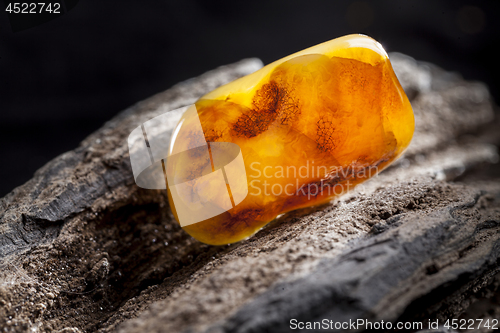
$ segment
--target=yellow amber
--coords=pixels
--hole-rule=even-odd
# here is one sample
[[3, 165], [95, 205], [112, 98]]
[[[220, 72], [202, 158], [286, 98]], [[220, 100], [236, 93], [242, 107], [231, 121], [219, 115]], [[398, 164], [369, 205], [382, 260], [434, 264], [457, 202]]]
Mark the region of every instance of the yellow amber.
[[[280, 214], [303, 207], [325, 203], [379, 172], [400, 156], [410, 143], [414, 129], [414, 118], [412, 108], [392, 68], [387, 54], [378, 42], [364, 35], [348, 35], [318, 45], [288, 56], [270, 64], [256, 72], [218, 88], [199, 99], [195, 104], [197, 112], [185, 113], [179, 124], [184, 127], [172, 140], [171, 147], [189, 152], [169, 162], [168, 170], [175, 179], [192, 179], [191, 184], [175, 195], [189, 201], [195, 198], [220, 209], [220, 214], [196, 223], [182, 226], [184, 230], [201, 242], [217, 245], [237, 242], [252, 235]], [[224, 176], [227, 187], [216, 186], [215, 177], [210, 180], [201, 178], [222, 168], [239, 153], [233, 147], [241, 149], [246, 175], [240, 176], [226, 166]], [[189, 130], [201, 123], [211, 158], [191, 147], [200, 146], [194, 141], [202, 139]], [[169, 198], [173, 213], [177, 219], [179, 206], [174, 204], [170, 188]], [[214, 147], [227, 156], [216, 162]], [[231, 146], [220, 146], [226, 142], [236, 144]], [[231, 203], [227, 199], [228, 191]]]

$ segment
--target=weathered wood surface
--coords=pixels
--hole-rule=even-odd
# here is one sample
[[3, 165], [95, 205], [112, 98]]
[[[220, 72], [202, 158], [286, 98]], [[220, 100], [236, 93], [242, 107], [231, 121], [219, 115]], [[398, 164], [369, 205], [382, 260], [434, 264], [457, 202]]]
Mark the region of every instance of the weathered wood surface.
[[126, 138], [137, 125], [161, 113], [194, 102], [196, 98], [220, 85], [260, 68], [260, 61], [254, 59], [223, 67], [182, 83], [126, 110], [83, 141], [77, 149], [60, 156], [39, 170], [31, 180], [0, 200], [0, 327], [7, 332], [98, 332], [288, 332], [291, 318], [301, 321], [313, 321], [325, 318], [336, 321], [363, 318], [373, 320], [408, 321], [455, 318], [500, 317], [500, 258], [500, 171], [498, 167], [499, 125], [487, 90], [482, 84], [466, 82], [458, 76], [399, 54], [391, 54], [393, 65], [412, 102], [416, 118], [416, 135], [404, 158], [353, 192], [330, 204], [287, 214], [248, 240], [230, 246], [214, 247], [201, 244], [185, 234], [172, 219], [164, 192], [139, 189], [134, 183], [130, 167]]

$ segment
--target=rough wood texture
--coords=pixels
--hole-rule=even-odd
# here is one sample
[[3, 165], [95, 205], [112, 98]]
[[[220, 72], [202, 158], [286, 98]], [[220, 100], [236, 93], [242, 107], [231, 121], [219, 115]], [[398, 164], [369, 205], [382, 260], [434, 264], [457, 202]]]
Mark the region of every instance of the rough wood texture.
[[258, 69], [261, 65], [259, 60], [248, 60], [218, 69], [182, 83], [126, 110], [84, 141], [77, 149], [60, 156], [39, 170], [32, 180], [0, 200], [0, 328], [7, 332], [116, 332], [288, 332], [290, 319], [310, 321], [326, 318], [336, 321], [363, 318], [374, 320], [408, 321], [453, 318], [500, 317], [500, 172], [498, 165], [499, 125], [486, 87], [479, 83], [465, 82], [458, 76], [399, 54], [390, 54], [394, 68], [410, 98], [416, 115], [416, 135], [404, 158], [355, 191], [330, 204], [286, 214], [250, 239], [230, 246], [216, 247], [201, 244], [185, 234], [172, 219], [164, 192], [138, 189], [131, 175], [126, 138], [137, 125], [167, 110], [191, 103], [198, 97], [219, 85]]

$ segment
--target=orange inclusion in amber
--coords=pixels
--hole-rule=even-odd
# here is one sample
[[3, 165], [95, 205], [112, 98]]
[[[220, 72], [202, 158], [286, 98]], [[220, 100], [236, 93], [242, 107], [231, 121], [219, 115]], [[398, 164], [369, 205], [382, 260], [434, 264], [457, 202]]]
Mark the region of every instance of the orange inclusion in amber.
[[[278, 215], [299, 208], [324, 203], [353, 187], [383, 169], [400, 156], [410, 143], [414, 129], [414, 118], [411, 106], [397, 79], [387, 55], [379, 43], [368, 37], [360, 35], [349, 35], [312, 47], [279, 60], [252, 74], [220, 87], [199, 99], [195, 104], [207, 142], [233, 142], [241, 148], [246, 169], [249, 194], [239, 205], [224, 213], [204, 221], [183, 227], [192, 236], [202, 242], [217, 245], [237, 242], [252, 235]], [[189, 141], [189, 137], [176, 137], [180, 143]], [[199, 162], [191, 159], [180, 163], [191, 164]], [[175, 209], [170, 198], [174, 215]]]

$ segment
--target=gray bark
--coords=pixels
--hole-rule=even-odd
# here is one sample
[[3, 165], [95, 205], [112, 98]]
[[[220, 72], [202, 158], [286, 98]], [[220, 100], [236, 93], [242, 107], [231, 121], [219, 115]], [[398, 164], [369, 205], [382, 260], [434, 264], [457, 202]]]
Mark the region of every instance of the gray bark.
[[390, 54], [394, 69], [411, 100], [416, 119], [416, 131], [412, 143], [402, 159], [363, 186], [331, 203], [286, 214], [248, 240], [229, 246], [216, 247], [201, 244], [183, 232], [172, 217], [164, 191], [140, 189], [135, 185], [130, 166], [126, 138], [137, 125], [166, 111], [189, 104], [209, 90], [260, 68], [260, 61], [251, 59], [220, 68], [179, 84], [124, 111], [82, 142], [79, 147], [58, 157], [39, 170], [29, 182], [15, 189], [0, 201], [0, 327], [6, 331], [73, 332], [289, 332], [291, 319], [314, 321], [327, 319], [339, 322], [364, 318], [373, 321], [409, 322], [461, 318], [500, 318], [500, 203], [500, 174], [498, 166], [499, 124], [487, 89], [482, 83], [466, 82], [459, 76], [399, 54]]

